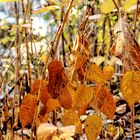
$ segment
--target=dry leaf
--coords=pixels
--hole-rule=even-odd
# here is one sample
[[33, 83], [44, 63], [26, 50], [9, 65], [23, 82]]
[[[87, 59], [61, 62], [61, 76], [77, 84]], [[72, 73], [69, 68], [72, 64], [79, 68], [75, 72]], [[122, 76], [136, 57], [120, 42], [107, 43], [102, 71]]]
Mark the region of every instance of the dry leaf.
[[104, 85], [99, 85], [94, 88], [94, 93], [92, 101], [90, 102], [90, 106], [97, 110], [101, 111], [103, 113], [110, 119], [112, 119], [114, 115], [116, 110], [116, 106], [114, 101], [113, 96]]
[[86, 78], [91, 81], [98, 84], [102, 83], [106, 83], [106, 79], [103, 72], [100, 68], [100, 67], [95, 64], [94, 64], [90, 65], [90, 66], [88, 70], [86, 70], [85, 75]]
[[62, 107], [64, 107], [66, 109], [70, 109], [72, 106], [72, 98], [67, 87], [67, 86], [63, 88], [62, 89], [61, 95], [58, 97], [58, 99]]
[[88, 116], [84, 124], [85, 126], [85, 133], [88, 139], [89, 140], [96, 140], [99, 134], [102, 129], [102, 120], [99, 116], [95, 115], [91, 115], [93, 116]]
[[77, 126], [76, 127], [76, 132], [77, 134], [81, 134], [82, 132], [82, 125], [79, 118], [78, 114], [73, 110], [69, 109], [71, 110], [66, 111], [62, 117], [61, 120], [64, 126], [73, 125]]
[[128, 71], [128, 72], [124, 74], [122, 81], [121, 86], [122, 93], [125, 99], [128, 103], [130, 105], [132, 105], [139, 100], [140, 100], [140, 71]]
[[22, 101], [20, 108], [20, 114], [19, 112], [20, 120], [22, 125], [22, 129], [23, 128], [27, 125], [32, 122], [34, 115], [36, 107], [37, 101], [37, 97], [30, 94], [29, 94], [25, 96]]
[[131, 33], [129, 24], [122, 18], [120, 18], [116, 24], [114, 28], [114, 35], [115, 41], [111, 49], [111, 54], [112, 54], [120, 58], [122, 58], [123, 64], [126, 71], [133, 69], [133, 70], [137, 70], [140, 66], [140, 49], [135, 39], [134, 38], [132, 33]]
[[49, 113], [55, 109], [59, 107], [61, 107], [61, 106], [58, 100], [56, 99], [54, 99], [50, 98], [47, 102], [46, 104], [47, 110], [46, 112]]
[[92, 100], [93, 94], [93, 88], [85, 85], [80, 85], [77, 89], [76, 91], [75, 102], [74, 108], [78, 111], [79, 115], [83, 115], [87, 109], [91, 100]]
[[41, 123], [37, 129], [37, 139], [40, 140], [51, 140], [51, 137], [57, 133], [57, 127], [51, 124], [47, 123], [43, 123], [42, 125]]
[[106, 66], [103, 68], [103, 72], [105, 76], [105, 78], [107, 81], [112, 79], [112, 77], [114, 73], [114, 68], [110, 66]]
[[56, 5], [49, 5], [51, 6], [44, 7], [37, 10], [35, 10], [31, 13], [35, 14], [39, 14], [53, 10], [60, 9], [60, 7]]
[[35, 80], [31, 86], [31, 94], [34, 95], [38, 95], [39, 89], [40, 86], [40, 99], [44, 106], [45, 106], [47, 102], [50, 97], [50, 94], [48, 92], [47, 81], [45, 80]]
[[61, 61], [56, 60], [52, 60], [49, 64], [48, 66], [49, 76], [48, 92], [50, 93], [51, 97], [55, 99], [60, 95], [60, 91], [62, 87], [63, 71], [63, 67]]

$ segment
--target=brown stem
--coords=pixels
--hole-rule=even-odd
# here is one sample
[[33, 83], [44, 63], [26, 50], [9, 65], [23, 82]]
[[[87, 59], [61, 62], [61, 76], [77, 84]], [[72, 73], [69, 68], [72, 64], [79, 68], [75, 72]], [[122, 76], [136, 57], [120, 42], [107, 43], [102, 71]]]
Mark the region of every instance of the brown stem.
[[119, 13], [120, 10], [115, 0], [112, 0], [118, 11]]
[[139, 0], [137, 0], [137, 7], [135, 12], [134, 23], [134, 35], [136, 31], [136, 25], [138, 17], [138, 12]]
[[69, 12], [71, 8], [74, 1], [75, 0], [71, 0], [71, 2], [69, 4], [68, 8], [64, 17], [64, 19], [60, 27], [60, 30], [59, 30], [57, 38], [54, 49], [54, 60], [56, 57], [56, 55], [59, 43], [60, 37], [62, 33], [65, 23], [69, 14]]

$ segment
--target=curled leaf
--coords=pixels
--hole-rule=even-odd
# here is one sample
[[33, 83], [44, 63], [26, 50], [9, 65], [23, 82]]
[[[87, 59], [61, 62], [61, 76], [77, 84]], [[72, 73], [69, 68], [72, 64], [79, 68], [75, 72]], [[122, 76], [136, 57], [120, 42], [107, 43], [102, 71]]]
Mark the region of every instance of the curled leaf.
[[105, 78], [108, 82], [109, 79], [110, 81], [114, 73], [114, 68], [110, 66], [106, 66], [103, 68], [103, 72], [105, 76]]

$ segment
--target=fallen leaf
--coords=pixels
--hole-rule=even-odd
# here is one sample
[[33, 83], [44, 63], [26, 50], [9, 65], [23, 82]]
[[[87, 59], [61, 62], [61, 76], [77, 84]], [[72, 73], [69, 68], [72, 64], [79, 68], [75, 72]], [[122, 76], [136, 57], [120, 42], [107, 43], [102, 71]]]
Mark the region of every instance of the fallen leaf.
[[124, 74], [121, 84], [121, 89], [124, 99], [129, 103], [127, 104], [132, 105], [139, 100], [140, 100], [140, 71], [128, 71], [128, 72]]
[[90, 101], [90, 106], [95, 109], [102, 112], [103, 113], [110, 119], [112, 119], [114, 115], [116, 110], [116, 106], [114, 101], [113, 96], [104, 85], [99, 85], [94, 88], [94, 93], [91, 103]]
[[54, 99], [50, 98], [47, 102], [46, 104], [47, 110], [46, 112], [49, 113], [55, 109], [59, 107], [61, 107], [61, 106], [58, 100], [56, 99]]
[[27, 125], [32, 122], [34, 115], [36, 107], [37, 101], [37, 97], [30, 94], [27, 94], [23, 99], [20, 107], [20, 111], [19, 115], [21, 124], [22, 124], [22, 128], [23, 128]]
[[91, 115], [93, 116], [88, 116], [84, 124], [85, 126], [85, 133], [88, 139], [89, 140], [96, 140], [99, 134], [102, 129], [102, 120], [99, 116], [95, 115]]

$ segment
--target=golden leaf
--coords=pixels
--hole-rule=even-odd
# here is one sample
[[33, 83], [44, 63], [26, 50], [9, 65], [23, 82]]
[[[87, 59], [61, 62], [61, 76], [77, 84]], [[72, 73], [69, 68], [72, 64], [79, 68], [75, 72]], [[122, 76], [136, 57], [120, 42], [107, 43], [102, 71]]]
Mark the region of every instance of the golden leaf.
[[125, 10], [128, 10], [129, 8], [137, 3], [137, 0], [126, 0], [126, 1], [123, 6], [124, 11]]
[[99, 134], [102, 129], [102, 120], [99, 116], [95, 115], [91, 115], [93, 116], [88, 116], [84, 124], [85, 126], [85, 133], [88, 139], [89, 140], [96, 140]]
[[112, 119], [114, 115], [116, 108], [115, 102], [114, 101], [113, 96], [104, 85], [99, 85], [94, 88], [94, 93], [92, 101], [90, 102], [90, 106], [97, 110], [98, 110], [105, 114], [108, 118]]
[[50, 98], [47, 102], [46, 104], [47, 110], [46, 112], [49, 113], [55, 109], [59, 107], [61, 107], [61, 106], [58, 100], [56, 99], [54, 99]]
[[70, 109], [72, 106], [72, 98], [67, 87], [67, 86], [63, 88], [62, 87], [62, 92], [60, 93], [62, 93], [58, 98], [59, 101], [62, 107], [64, 107], [66, 109]]
[[45, 80], [35, 80], [31, 86], [31, 94], [34, 95], [38, 95], [39, 89], [40, 86], [40, 98], [39, 98], [43, 104], [45, 106], [49, 98], [51, 98], [49, 93], [48, 92], [47, 81]]
[[23, 128], [27, 125], [32, 122], [34, 115], [36, 107], [37, 101], [37, 97], [30, 94], [29, 94], [25, 96], [22, 101], [20, 108], [20, 114], [19, 112], [20, 120], [22, 125], [22, 129]]
[[103, 68], [103, 72], [105, 76], [105, 78], [108, 82], [109, 79], [110, 81], [114, 73], [114, 68], [110, 66], [106, 66]]
[[77, 89], [76, 91], [75, 102], [74, 108], [78, 111], [79, 115], [83, 115], [87, 109], [87, 107], [88, 107], [91, 100], [92, 100], [93, 94], [93, 88], [85, 85], [80, 85]]
[[101, 12], [104, 13], [110, 13], [115, 7], [115, 6], [112, 0], [104, 0], [104, 1], [101, 5]]
[[79, 118], [79, 116], [74, 110], [70, 109], [71, 110], [67, 110], [62, 117], [61, 120], [64, 126], [73, 125], [77, 126], [76, 127], [76, 132], [77, 134], [81, 134], [82, 132], [82, 126], [81, 122]]
[[128, 71], [128, 72], [124, 74], [122, 81], [121, 86], [122, 93], [125, 99], [128, 103], [130, 105], [131, 105], [138, 101], [139, 99], [140, 101], [140, 71]]
[[85, 73], [85, 77], [89, 80], [93, 82], [98, 84], [101, 83], [106, 83], [106, 79], [103, 72], [100, 68], [100, 67], [95, 64], [92, 64], [89, 68]]
[[44, 7], [37, 10], [35, 10], [31, 13], [35, 14], [38, 14], [46, 12], [53, 10], [59, 9], [60, 7], [56, 5], [52, 5], [50, 6]]
[[[73, 4], [73, 6], [76, 6], [80, 5], [85, 1], [83, 0], [75, 0]], [[62, 0], [62, 6], [64, 6], [69, 5], [67, 4], [71, 1], [69, 0]]]

